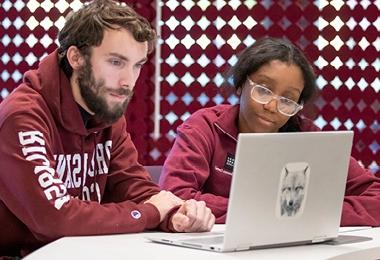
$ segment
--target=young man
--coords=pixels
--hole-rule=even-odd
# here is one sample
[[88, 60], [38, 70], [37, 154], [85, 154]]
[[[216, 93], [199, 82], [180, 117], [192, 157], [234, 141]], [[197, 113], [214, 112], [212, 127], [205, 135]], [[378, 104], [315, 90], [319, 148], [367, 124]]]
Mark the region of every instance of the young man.
[[183, 201], [170, 192], [162, 191], [151, 180], [148, 174], [137, 161], [137, 152], [126, 129], [126, 122], [123, 115], [130, 99], [141, 68], [147, 59], [147, 55], [153, 48], [155, 34], [148, 22], [129, 7], [117, 4], [110, 0], [93, 1], [71, 15], [59, 35], [60, 47], [41, 62], [38, 69], [27, 72], [21, 85], [0, 104], [0, 171], [0, 255], [24, 254], [62, 236], [91, 235], [138, 232], [159, 227], [164, 230], [181, 232], [210, 230], [216, 219], [203, 202]]

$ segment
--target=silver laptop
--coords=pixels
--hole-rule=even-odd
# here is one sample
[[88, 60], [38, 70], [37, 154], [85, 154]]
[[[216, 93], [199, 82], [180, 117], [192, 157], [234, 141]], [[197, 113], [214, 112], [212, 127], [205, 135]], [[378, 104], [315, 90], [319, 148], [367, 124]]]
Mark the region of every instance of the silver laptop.
[[152, 234], [147, 238], [156, 242], [222, 252], [246, 250], [251, 249], [322, 242], [336, 238], [338, 234], [353, 136], [353, 131], [335, 131], [325, 132], [239, 134], [225, 229], [223, 233], [214, 232], [183, 234]]

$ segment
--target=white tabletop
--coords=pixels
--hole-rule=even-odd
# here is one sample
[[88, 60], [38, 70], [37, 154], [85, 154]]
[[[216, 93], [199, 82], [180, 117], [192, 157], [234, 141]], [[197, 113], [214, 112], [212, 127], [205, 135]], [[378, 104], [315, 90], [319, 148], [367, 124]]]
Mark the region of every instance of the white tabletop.
[[[339, 233], [347, 238], [349, 243], [345, 243], [337, 245], [321, 244], [254, 250], [238, 252], [223, 253], [219, 253], [187, 248], [160, 244], [148, 241], [145, 237], [148, 233], [118, 235], [96, 236], [68, 237], [62, 238], [51, 243], [43, 247], [24, 258], [25, 260], [42, 259], [147, 259], [182, 260], [191, 258], [195, 260], [205, 259], [209, 260], [216, 259], [293, 259], [341, 259], [348, 260], [353, 259], [357, 260], [372, 259], [380, 259], [380, 228], [373, 228], [345, 229], [341, 228]], [[223, 225], [217, 225], [214, 229], [218, 230], [223, 229]]]

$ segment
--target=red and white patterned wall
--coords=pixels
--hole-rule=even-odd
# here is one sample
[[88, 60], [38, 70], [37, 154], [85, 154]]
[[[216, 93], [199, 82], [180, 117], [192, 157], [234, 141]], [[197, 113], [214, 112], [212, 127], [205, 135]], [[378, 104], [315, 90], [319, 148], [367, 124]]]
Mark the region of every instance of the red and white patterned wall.
[[[236, 61], [236, 54], [262, 36], [272, 36], [288, 38], [302, 48], [315, 67], [318, 85], [322, 92], [313, 106], [307, 108], [304, 113], [315, 120], [316, 124], [325, 130], [351, 129], [355, 131], [355, 136], [352, 154], [375, 173], [379, 170], [380, 160], [380, 121], [379, 117], [380, 103], [379, 93], [380, 47], [380, 1], [356, 0], [308, 1], [304, 0], [294, 1], [283, 0], [279, 1], [264, 0], [228, 1], [219, 0], [211, 1], [173, 1], [141, 1], [125, 1], [133, 6], [155, 26], [157, 17], [160, 37], [157, 62], [154, 53], [143, 70], [137, 85], [136, 94], [127, 112], [129, 124], [128, 128], [140, 153], [140, 161], [145, 164], [162, 164], [175, 138], [175, 130], [191, 113], [202, 107], [225, 103], [235, 103], [239, 101], [235, 95], [227, 96], [222, 93], [222, 73]], [[65, 15], [71, 10], [75, 10], [82, 5], [81, 1], [45, 0], [14, 1], [6, 0], [1, 2], [0, 13], [0, 89], [0, 102], [20, 82], [23, 73], [30, 68], [35, 68], [41, 58], [56, 47], [56, 38], [58, 30], [63, 26]], [[154, 117], [157, 107], [160, 113], [159, 128], [153, 124], [158, 121]], [[155, 84], [158, 86], [160, 101], [155, 105]], [[156, 67], [160, 76], [155, 80]], [[155, 129], [158, 138], [152, 136]]]

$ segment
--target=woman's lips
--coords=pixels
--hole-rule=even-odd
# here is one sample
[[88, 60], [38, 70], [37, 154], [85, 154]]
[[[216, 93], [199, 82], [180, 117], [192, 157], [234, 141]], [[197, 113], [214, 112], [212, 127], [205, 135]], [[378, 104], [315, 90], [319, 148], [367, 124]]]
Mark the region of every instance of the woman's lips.
[[265, 117], [257, 115], [259, 116], [256, 116], [260, 119], [259, 120], [265, 124], [269, 125], [273, 125], [274, 123], [273, 121]]

